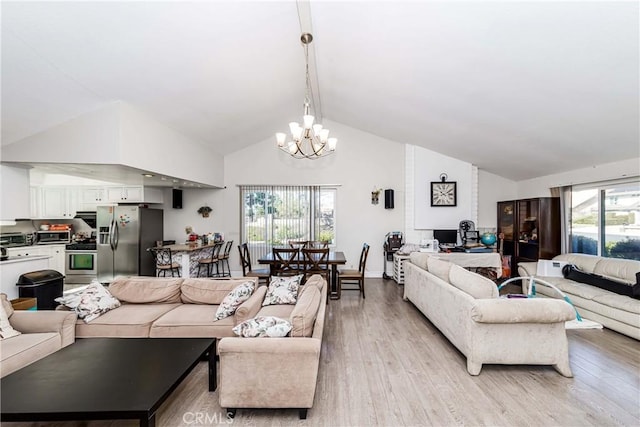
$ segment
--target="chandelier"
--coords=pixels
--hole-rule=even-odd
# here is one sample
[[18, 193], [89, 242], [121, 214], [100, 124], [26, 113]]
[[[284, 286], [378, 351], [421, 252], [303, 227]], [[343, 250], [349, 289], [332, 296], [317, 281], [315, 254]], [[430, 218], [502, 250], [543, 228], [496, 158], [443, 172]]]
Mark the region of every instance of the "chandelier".
[[314, 124], [314, 116], [310, 114], [310, 99], [311, 89], [309, 73], [308, 45], [313, 40], [313, 36], [309, 33], [303, 33], [300, 38], [304, 48], [305, 58], [306, 88], [305, 90], [304, 111], [302, 126], [297, 122], [288, 123], [291, 135], [288, 142], [286, 133], [276, 133], [277, 147], [297, 159], [317, 159], [333, 153], [336, 148], [337, 142], [337, 138], [328, 138], [329, 130], [325, 128], [319, 123]]

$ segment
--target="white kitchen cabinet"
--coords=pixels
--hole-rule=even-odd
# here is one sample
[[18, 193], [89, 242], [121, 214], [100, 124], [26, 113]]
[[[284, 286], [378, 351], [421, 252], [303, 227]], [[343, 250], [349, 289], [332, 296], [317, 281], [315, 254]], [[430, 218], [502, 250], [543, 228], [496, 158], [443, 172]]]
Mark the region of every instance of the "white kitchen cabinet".
[[36, 245], [32, 246], [27, 246], [12, 248], [7, 248], [7, 253], [9, 257], [18, 256], [25, 256], [46, 255], [50, 255], [50, 252], [48, 248], [44, 246], [39, 246]]
[[81, 207], [83, 211], [95, 211], [98, 205], [104, 204], [108, 202], [107, 193], [107, 189], [104, 187], [88, 187], [84, 188], [79, 188], [79, 196]]
[[50, 256], [49, 261], [49, 269], [55, 270], [59, 272], [64, 275], [66, 266], [65, 249], [65, 244], [59, 245], [47, 245], [45, 248]]
[[78, 202], [78, 189], [73, 187], [46, 187], [41, 187], [41, 194], [40, 198], [41, 202], [38, 216], [42, 218], [65, 218], [69, 219], [74, 217], [80, 206]]
[[163, 203], [163, 197], [162, 190], [154, 188], [146, 188], [142, 186], [125, 186], [121, 187], [107, 187], [107, 201], [114, 203]]
[[37, 245], [12, 248], [7, 248], [7, 254], [11, 257], [44, 256], [49, 256], [47, 268], [57, 271], [64, 275], [65, 273], [65, 247], [64, 243], [59, 245]]

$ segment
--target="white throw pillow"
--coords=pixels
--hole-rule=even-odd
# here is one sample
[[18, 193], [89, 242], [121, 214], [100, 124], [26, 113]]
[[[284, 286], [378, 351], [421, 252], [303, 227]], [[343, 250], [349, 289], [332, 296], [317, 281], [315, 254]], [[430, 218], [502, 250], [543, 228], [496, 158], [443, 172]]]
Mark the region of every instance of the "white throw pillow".
[[120, 301], [111, 295], [111, 294], [99, 281], [94, 281], [81, 292], [69, 294], [55, 299], [55, 301], [75, 311], [79, 318], [83, 319], [85, 323], [89, 323], [96, 318], [105, 313], [120, 306]]
[[8, 316], [3, 304], [0, 304], [0, 339], [10, 338], [22, 334], [13, 328], [8, 320]]
[[237, 286], [227, 294], [219, 306], [215, 316], [215, 320], [220, 320], [225, 318], [234, 314], [238, 307], [244, 302], [250, 298], [254, 291], [255, 286], [253, 281], [247, 281]]
[[303, 275], [295, 275], [297, 276], [283, 277], [278, 277], [276, 276], [272, 277], [262, 305], [262, 306], [281, 304], [296, 304], [298, 291]]
[[259, 316], [248, 320], [247, 320], [239, 324], [232, 329], [235, 334], [241, 337], [285, 337], [290, 331], [292, 327], [290, 322], [284, 319], [272, 316]]

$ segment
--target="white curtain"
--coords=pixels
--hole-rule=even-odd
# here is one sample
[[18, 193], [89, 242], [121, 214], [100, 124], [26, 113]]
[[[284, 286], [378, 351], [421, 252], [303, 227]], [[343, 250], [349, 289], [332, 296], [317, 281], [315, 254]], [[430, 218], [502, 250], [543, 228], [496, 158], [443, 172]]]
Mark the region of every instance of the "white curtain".
[[572, 249], [571, 246], [571, 213], [572, 201], [571, 197], [572, 193], [572, 186], [562, 186], [550, 188], [552, 197], [559, 197], [560, 201], [561, 231], [561, 253], [570, 253]]

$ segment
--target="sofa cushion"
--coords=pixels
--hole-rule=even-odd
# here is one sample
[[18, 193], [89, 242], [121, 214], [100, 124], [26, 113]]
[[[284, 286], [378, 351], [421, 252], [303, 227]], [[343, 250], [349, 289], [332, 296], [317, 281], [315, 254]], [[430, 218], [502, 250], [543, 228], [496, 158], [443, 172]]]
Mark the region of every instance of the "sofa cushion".
[[0, 339], [4, 340], [15, 336], [20, 335], [20, 332], [14, 329], [11, 325], [9, 321], [8, 316], [4, 304], [0, 304]]
[[608, 279], [620, 282], [620, 281], [630, 285], [633, 285], [637, 283], [637, 279], [636, 275], [640, 270], [640, 261], [627, 259], [606, 258], [602, 258], [597, 263], [594, 269], [594, 274], [600, 275]]
[[112, 295], [122, 302], [135, 303], [173, 303], [180, 302], [180, 285], [184, 279], [178, 278], [135, 277], [117, 277], [110, 283], [108, 288]]
[[255, 337], [285, 337], [291, 329], [291, 325], [290, 322], [284, 319], [271, 316], [260, 316], [241, 323], [233, 328], [233, 332], [238, 336], [250, 338]]
[[452, 285], [466, 293], [477, 299], [486, 298], [498, 298], [498, 292], [496, 284], [487, 278], [473, 272], [469, 271], [464, 268], [454, 264], [450, 267], [448, 280]]
[[[628, 297], [620, 295], [608, 293], [600, 293], [602, 294], [595, 295], [592, 300], [599, 303], [616, 309], [625, 311], [631, 313], [640, 314], [640, 301], [632, 299]], [[638, 319], [636, 316], [635, 320], [637, 324]], [[640, 325], [636, 324], [636, 326], [640, 326]]]
[[220, 338], [230, 336], [234, 336], [232, 329], [236, 322], [234, 316], [230, 316], [220, 320], [215, 321], [214, 318], [218, 305], [193, 304], [183, 304], [161, 316], [152, 323], [149, 336], [153, 338], [160, 337], [187, 337], [192, 338], [213, 337]]
[[588, 273], [593, 273], [595, 269], [596, 265], [601, 259], [601, 257], [593, 255], [586, 254], [570, 253], [565, 254], [561, 254], [554, 257], [553, 260], [563, 261], [567, 263], [572, 264], [576, 266], [581, 270]]
[[[107, 312], [90, 323], [86, 324], [79, 319], [76, 324], [76, 337], [80, 338], [95, 337], [120, 337], [124, 338], [135, 337], [149, 337], [149, 333], [152, 323], [166, 313], [181, 305], [178, 303], [151, 303], [147, 304], [123, 304], [117, 309]], [[213, 316], [212, 312], [209, 316]]]
[[112, 296], [110, 292], [98, 281], [94, 281], [86, 287], [82, 292], [72, 293], [54, 299], [55, 301], [75, 311], [79, 318], [88, 323], [105, 313], [120, 306], [120, 301]]
[[320, 289], [313, 285], [311, 285], [299, 298], [289, 318], [292, 327], [290, 335], [293, 337], [308, 337], [312, 336], [314, 324], [322, 298]]
[[275, 305], [263, 306], [259, 311], [256, 317], [261, 316], [272, 316], [281, 318], [285, 319], [289, 319], [296, 305], [288, 304], [281, 304], [279, 305]]
[[428, 269], [427, 261], [429, 257], [429, 253], [417, 252], [413, 252], [409, 255], [409, 259], [411, 263], [425, 270], [429, 270]]
[[61, 348], [61, 339], [60, 334], [51, 332], [45, 333], [30, 333], [17, 336], [0, 341], [0, 354], [2, 358], [0, 365], [0, 377], [3, 377], [48, 355], [53, 353]]
[[450, 269], [453, 264], [447, 261], [440, 259], [435, 256], [428, 256], [427, 261], [428, 271], [441, 279], [449, 283], [449, 273]]
[[252, 281], [247, 281], [237, 286], [231, 291], [226, 296], [218, 307], [215, 316], [215, 320], [219, 320], [231, 316], [242, 303], [250, 298], [255, 288], [255, 283]]
[[14, 311], [13, 307], [6, 294], [2, 293], [0, 293], [0, 300], [5, 309], [5, 311], [7, 314], [8, 318], [10, 318]]
[[220, 279], [192, 278], [184, 279], [181, 286], [181, 300], [183, 303], [200, 304], [208, 304], [219, 305], [229, 293], [237, 286], [247, 281], [254, 281], [254, 284], [257, 284], [257, 278], [252, 278], [247, 277], [236, 279]]
[[275, 276], [271, 278], [263, 303], [263, 306], [285, 304], [295, 304], [297, 300], [298, 291], [303, 275], [295, 275], [297, 276], [283, 277], [279, 277]]

